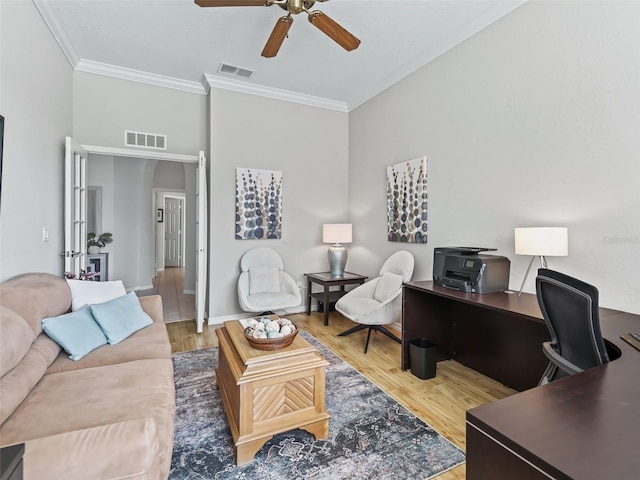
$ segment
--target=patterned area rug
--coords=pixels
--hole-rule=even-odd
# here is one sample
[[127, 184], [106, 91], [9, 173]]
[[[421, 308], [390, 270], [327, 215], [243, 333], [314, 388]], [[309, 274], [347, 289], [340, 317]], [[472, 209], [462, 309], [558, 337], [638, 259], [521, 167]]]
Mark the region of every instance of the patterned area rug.
[[378, 480], [408, 478], [418, 480], [429, 479], [466, 461], [463, 452], [395, 401], [308, 333], [300, 332], [330, 364], [326, 370], [326, 408], [331, 417], [329, 422], [329, 438], [317, 441], [309, 432], [298, 429], [275, 436], [258, 451], [253, 462], [239, 467], [234, 463], [233, 442], [219, 392], [215, 387], [215, 369], [218, 359], [218, 348], [173, 354], [176, 385], [176, 417], [174, 449], [169, 480], [233, 479], [271, 479], [275, 480], [308, 479], [336, 480], [341, 479], [359, 479]]

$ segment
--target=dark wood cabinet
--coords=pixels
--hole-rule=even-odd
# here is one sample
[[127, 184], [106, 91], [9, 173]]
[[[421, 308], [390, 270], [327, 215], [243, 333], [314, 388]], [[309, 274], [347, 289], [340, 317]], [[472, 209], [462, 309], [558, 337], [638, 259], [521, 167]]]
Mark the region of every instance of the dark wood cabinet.
[[23, 480], [23, 457], [25, 449], [25, 445], [23, 443], [0, 448], [0, 480]]
[[108, 281], [109, 253], [100, 253], [96, 254], [87, 254], [87, 272], [95, 272], [94, 281]]

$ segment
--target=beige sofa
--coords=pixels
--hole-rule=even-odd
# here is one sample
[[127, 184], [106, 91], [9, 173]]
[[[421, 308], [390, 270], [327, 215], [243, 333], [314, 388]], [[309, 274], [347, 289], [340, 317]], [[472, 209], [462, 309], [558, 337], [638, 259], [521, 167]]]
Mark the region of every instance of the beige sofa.
[[102, 346], [77, 361], [72, 361], [60, 346], [43, 333], [40, 320], [68, 312], [71, 302], [71, 294], [65, 280], [49, 274], [30, 273], [18, 276], [0, 284], [0, 446], [25, 442], [24, 479], [167, 479], [172, 452], [175, 405], [175, 392], [169, 339], [162, 317], [162, 302], [159, 296], [142, 297], [139, 302], [154, 322], [118, 344]]

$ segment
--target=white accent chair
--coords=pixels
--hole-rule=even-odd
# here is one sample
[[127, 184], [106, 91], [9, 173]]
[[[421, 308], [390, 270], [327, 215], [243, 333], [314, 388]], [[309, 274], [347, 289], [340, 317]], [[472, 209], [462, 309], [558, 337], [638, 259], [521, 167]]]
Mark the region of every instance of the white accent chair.
[[364, 351], [366, 355], [372, 330], [378, 331], [400, 343], [400, 339], [382, 326], [401, 321], [402, 315], [402, 284], [411, 280], [414, 268], [414, 259], [411, 253], [404, 251], [399, 251], [389, 257], [381, 267], [380, 276], [355, 288], [338, 300], [335, 307], [337, 311], [359, 325], [339, 334], [339, 336], [345, 336], [364, 329], [368, 329]]
[[299, 306], [301, 302], [301, 296], [299, 288], [293, 278], [287, 273], [283, 271], [284, 266], [280, 255], [269, 247], [256, 247], [245, 252], [240, 261], [241, 272], [238, 282], [238, 293], [240, 306], [244, 312], [262, 313]]

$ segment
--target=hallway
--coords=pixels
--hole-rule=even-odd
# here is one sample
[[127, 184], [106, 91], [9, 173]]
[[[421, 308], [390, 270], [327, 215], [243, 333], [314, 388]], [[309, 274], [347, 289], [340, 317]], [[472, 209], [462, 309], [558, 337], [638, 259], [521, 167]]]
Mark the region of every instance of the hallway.
[[195, 294], [184, 294], [184, 273], [185, 269], [180, 267], [168, 267], [159, 273], [157, 277], [153, 279], [153, 288], [139, 291], [137, 296], [144, 296], [158, 294], [162, 297], [163, 305], [164, 323], [185, 320], [191, 320], [195, 319]]

